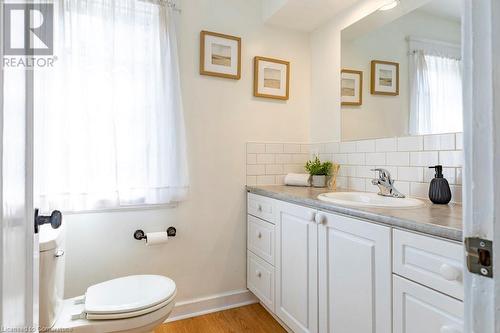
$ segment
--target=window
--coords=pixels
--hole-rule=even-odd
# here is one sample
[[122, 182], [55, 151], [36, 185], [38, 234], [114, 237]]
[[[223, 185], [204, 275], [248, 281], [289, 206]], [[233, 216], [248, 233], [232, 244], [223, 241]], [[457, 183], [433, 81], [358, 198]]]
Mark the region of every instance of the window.
[[35, 84], [35, 192], [37, 205], [44, 210], [56, 209], [73, 211], [90, 210], [137, 205], [163, 204], [182, 200], [186, 195], [188, 184], [184, 128], [174, 26], [170, 9], [164, 5], [134, 0], [108, 1], [84, 0], [59, 1], [56, 35], [56, 54], [58, 58], [53, 69], [37, 74]]
[[427, 42], [423, 43], [410, 41], [410, 133], [416, 135], [440, 133], [461, 132], [463, 128], [462, 103], [462, 82], [460, 52], [460, 48], [451, 46], [447, 44]]

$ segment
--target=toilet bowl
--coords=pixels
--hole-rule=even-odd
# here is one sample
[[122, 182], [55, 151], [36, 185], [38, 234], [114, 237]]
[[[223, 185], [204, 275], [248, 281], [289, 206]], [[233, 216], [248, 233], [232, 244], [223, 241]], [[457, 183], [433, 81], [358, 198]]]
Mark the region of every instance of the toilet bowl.
[[76, 333], [132, 332], [137, 333], [150, 332], [167, 319], [175, 304], [176, 288], [175, 282], [167, 277], [156, 275], [131, 275], [107, 281], [88, 287], [85, 295], [68, 299], [63, 299], [65, 261], [64, 256], [64, 228], [52, 229], [48, 226], [43, 226], [40, 231], [40, 331], [53, 332], [70, 331]]

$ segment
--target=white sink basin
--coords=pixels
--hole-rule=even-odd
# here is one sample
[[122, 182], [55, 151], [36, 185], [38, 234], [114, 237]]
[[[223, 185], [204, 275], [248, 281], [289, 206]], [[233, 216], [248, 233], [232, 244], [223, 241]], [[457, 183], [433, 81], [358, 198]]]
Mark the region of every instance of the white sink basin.
[[412, 198], [397, 198], [381, 196], [376, 193], [360, 192], [332, 192], [330, 193], [324, 193], [319, 195], [318, 198], [320, 200], [342, 205], [358, 207], [399, 208], [416, 208], [424, 205], [424, 202], [420, 200]]

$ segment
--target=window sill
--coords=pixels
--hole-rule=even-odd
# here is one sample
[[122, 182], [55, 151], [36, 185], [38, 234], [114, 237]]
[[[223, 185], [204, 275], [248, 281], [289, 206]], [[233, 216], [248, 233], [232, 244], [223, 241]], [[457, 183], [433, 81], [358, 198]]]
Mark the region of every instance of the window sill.
[[125, 206], [110, 208], [105, 208], [89, 210], [69, 211], [62, 211], [62, 214], [67, 215], [91, 214], [100, 213], [124, 212], [131, 211], [159, 210], [162, 209], [172, 209], [178, 207], [178, 203], [173, 203], [169, 204], [145, 205], [135, 205]]

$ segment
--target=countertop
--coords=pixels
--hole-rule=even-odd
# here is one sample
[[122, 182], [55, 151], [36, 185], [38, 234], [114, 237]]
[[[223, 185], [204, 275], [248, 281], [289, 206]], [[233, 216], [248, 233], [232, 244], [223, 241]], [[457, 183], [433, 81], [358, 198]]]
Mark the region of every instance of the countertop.
[[[425, 206], [416, 208], [364, 208], [344, 206], [326, 202], [316, 199], [319, 194], [333, 191], [323, 188], [300, 187], [280, 185], [270, 185], [266, 186], [247, 186], [247, 192], [318, 209], [342, 214], [372, 221], [378, 223], [448, 239], [461, 242], [463, 241], [462, 228], [462, 206], [459, 204], [437, 205], [433, 204], [428, 200], [420, 199], [425, 202]], [[338, 191], [345, 191], [339, 188]]]

